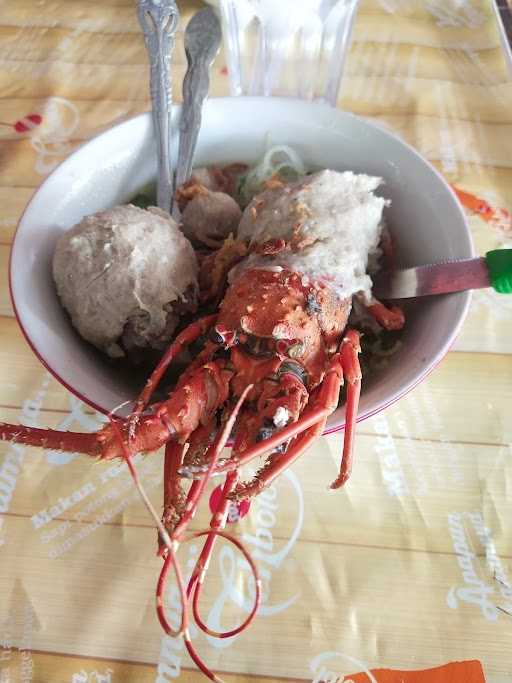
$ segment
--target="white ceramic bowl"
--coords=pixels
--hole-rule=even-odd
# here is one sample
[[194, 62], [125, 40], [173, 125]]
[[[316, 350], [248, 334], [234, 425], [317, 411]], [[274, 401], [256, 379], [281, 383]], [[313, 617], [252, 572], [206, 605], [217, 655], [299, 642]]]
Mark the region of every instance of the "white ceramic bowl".
[[[386, 183], [383, 193], [393, 201], [387, 214], [402, 266], [413, 266], [448, 258], [465, 258], [474, 255], [470, 235], [457, 199], [440, 175], [413, 149], [389, 133], [359, 117], [324, 106], [294, 100], [271, 98], [218, 98], [206, 102], [195, 162], [199, 165], [240, 161], [251, 163], [262, 157], [270, 134], [271, 143], [285, 143], [296, 148], [309, 165], [342, 170], [351, 170], [382, 176]], [[10, 267], [11, 294], [17, 318], [32, 349], [55, 377], [79, 398], [104, 413], [135, 397], [138, 389], [133, 380], [116, 372], [95, 348], [82, 341], [72, 327], [57, 298], [51, 275], [51, 259], [58, 236], [86, 215], [128, 200], [145, 184], [156, 177], [156, 153], [150, 114], [143, 114], [114, 127], [82, 146], [52, 173], [35, 194], [22, 216], [13, 245]], [[393, 358], [385, 372], [372, 378], [361, 397], [359, 419], [364, 419], [393, 403], [423, 379], [445, 355], [458, 332], [468, 308], [468, 292], [421, 300], [409, 307], [402, 348]], [[328, 432], [344, 426], [344, 409], [338, 409], [328, 421]], [[173, 130], [177, 129], [179, 107], [173, 110]]]

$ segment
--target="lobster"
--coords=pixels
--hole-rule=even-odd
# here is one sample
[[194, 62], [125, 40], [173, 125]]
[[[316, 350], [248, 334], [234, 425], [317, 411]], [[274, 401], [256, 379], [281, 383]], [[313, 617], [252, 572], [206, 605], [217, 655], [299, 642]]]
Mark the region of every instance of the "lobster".
[[[299, 257], [307, 248], [294, 231], [292, 239], [284, 229], [281, 236], [259, 241], [227, 239], [223, 246], [203, 259], [202, 278], [202, 302], [213, 301], [217, 310], [194, 322], [180, 332], [164, 354], [143, 389], [128, 419], [112, 416], [98, 433], [73, 433], [0, 423], [0, 439], [32, 446], [76, 452], [104, 460], [123, 457], [159, 528], [159, 551], [164, 561], [156, 590], [158, 618], [167, 634], [183, 637], [192, 659], [211, 680], [217, 680], [195, 651], [188, 634], [189, 604], [199, 627], [211, 636], [230, 637], [242, 631], [253, 619], [260, 603], [260, 583], [255, 565], [242, 544], [224, 530], [230, 503], [257, 495], [305, 452], [322, 433], [328, 417], [338, 406], [341, 387], [346, 382], [346, 423], [339, 473], [330, 488], [342, 487], [351, 474], [355, 425], [362, 379], [358, 356], [360, 349], [359, 331], [347, 326], [352, 304], [351, 297], [342, 298], [326, 279], [305, 278], [302, 271], [274, 263], [293, 248]], [[221, 633], [213, 632], [203, 621], [199, 612], [199, 597], [214, 543], [219, 536], [235, 544], [247, 560], [254, 576], [254, 604], [249, 616], [237, 628]], [[175, 556], [179, 544], [187, 540], [185, 533], [209, 480], [215, 474], [225, 474], [220, 500], [207, 530], [191, 537], [206, 535], [206, 541], [186, 588]], [[144, 495], [132, 462], [132, 455], [154, 451], [165, 445], [163, 514], [160, 520]], [[193, 344], [201, 348], [165, 400], [150, 404], [151, 398], [171, 363]], [[165, 582], [171, 566], [175, 572], [182, 603], [181, 627], [174, 631], [166, 619], [163, 600]], [[402, 311], [373, 300], [367, 303], [369, 312], [387, 329], [399, 329], [404, 323]], [[266, 461], [252, 479], [242, 482], [240, 468], [263, 455]], [[237, 422], [230, 456], [222, 455]], [[281, 186], [274, 181], [269, 191], [278, 192]], [[245, 209], [254, 218], [254, 204]], [[187, 492], [182, 482], [192, 480]]]

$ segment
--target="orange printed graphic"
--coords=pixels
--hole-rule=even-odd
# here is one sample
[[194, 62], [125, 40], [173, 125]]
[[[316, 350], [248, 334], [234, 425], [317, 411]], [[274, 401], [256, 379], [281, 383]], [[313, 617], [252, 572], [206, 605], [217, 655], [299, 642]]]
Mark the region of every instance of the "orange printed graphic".
[[490, 205], [487, 201], [472, 194], [462, 190], [452, 185], [452, 187], [462, 205], [467, 209], [472, 212], [479, 215], [482, 219], [507, 234], [512, 231], [512, 214], [504, 208], [496, 208]]
[[[485, 679], [482, 667], [480, 662], [475, 660], [460, 662], [454, 662], [439, 667], [418, 671], [404, 671], [385, 669], [374, 669], [370, 671], [377, 683], [485, 683]], [[347, 676], [343, 679], [346, 683], [368, 683], [369, 678], [367, 673], [360, 673]]]

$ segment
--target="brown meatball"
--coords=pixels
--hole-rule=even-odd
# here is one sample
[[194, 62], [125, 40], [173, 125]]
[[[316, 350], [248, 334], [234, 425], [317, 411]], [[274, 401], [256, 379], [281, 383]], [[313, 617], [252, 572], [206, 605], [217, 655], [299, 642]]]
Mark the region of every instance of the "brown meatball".
[[222, 168], [217, 166], [203, 167], [194, 169], [191, 181], [204, 186], [209, 190], [216, 192], [224, 192], [235, 198], [240, 177], [247, 172], [248, 166], [240, 163], [234, 163]]
[[192, 242], [215, 249], [219, 248], [227, 237], [231, 234], [236, 234], [242, 214], [241, 209], [233, 198], [223, 192], [212, 192], [203, 188], [187, 204], [183, 211], [182, 218], [182, 226], [183, 232]]
[[122, 357], [135, 348], [163, 348], [172, 337], [181, 314], [196, 310], [198, 263], [193, 247], [180, 231], [175, 221], [166, 213], [154, 207], [146, 210], [130, 205], [122, 205], [87, 216], [76, 225], [63, 233], [57, 243], [53, 258], [53, 274], [58, 294], [74, 325], [82, 337], [113, 358]]

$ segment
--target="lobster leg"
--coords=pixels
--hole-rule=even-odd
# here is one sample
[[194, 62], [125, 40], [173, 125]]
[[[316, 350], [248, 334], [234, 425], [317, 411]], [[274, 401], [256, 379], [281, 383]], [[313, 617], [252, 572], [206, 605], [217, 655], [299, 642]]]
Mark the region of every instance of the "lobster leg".
[[[300, 420], [287, 426], [272, 436], [252, 446], [241, 454], [219, 462], [213, 471], [214, 474], [231, 471], [240, 467], [246, 464], [255, 458], [272, 450], [284, 442], [289, 440], [315, 424], [321, 419], [332, 413], [336, 406], [330, 406], [327, 408], [320, 406], [311, 409], [302, 414]], [[180, 468], [180, 474], [186, 477], [188, 473]]]
[[94, 457], [99, 457], [101, 453], [100, 445], [96, 433], [82, 433], [66, 432], [50, 429], [43, 429], [18, 425], [13, 425], [0, 422], [0, 441], [8, 441], [30, 446], [70, 452], [77, 452]]
[[203, 334], [212, 326], [217, 318], [216, 314], [203, 318], [191, 324], [179, 334], [171, 344], [146, 383], [144, 388], [137, 400], [133, 414], [133, 416], [139, 415], [144, 409], [148, 403], [152, 394], [156, 389], [163, 375], [172, 361], [177, 356], [189, 345]]
[[[199, 426], [210, 420], [217, 409], [225, 403], [229, 394], [229, 381], [233, 373], [226, 370], [224, 361], [213, 361], [197, 368], [189, 374], [183, 376], [174, 390], [165, 401], [153, 405], [151, 414], [140, 415], [134, 420], [128, 420], [121, 422], [122, 435], [130, 453], [154, 451], [173, 439], [184, 443]], [[97, 438], [101, 443], [101, 457], [106, 460], [122, 456], [119, 441], [112, 431], [109, 424], [98, 433]]]
[[[136, 404], [135, 412], [129, 422], [129, 427], [123, 430], [130, 434], [130, 452], [155, 450], [175, 435], [175, 427], [169, 420], [175, 402], [185, 402], [181, 392], [173, 392], [170, 402], [162, 402], [158, 416], [140, 416], [163, 374], [172, 360], [189, 344], [206, 331], [216, 319], [216, 314], [204, 318], [191, 325], [182, 332], [171, 345], [148, 381]], [[70, 452], [76, 452], [94, 457], [102, 457], [108, 459], [121, 456], [118, 443], [112, 432], [111, 425], [106, 425], [98, 434], [92, 433], [68, 432], [9, 424], [0, 422], [0, 440], [9, 441], [31, 446]], [[200, 367], [193, 375], [189, 384], [204, 397], [209, 390], [210, 380], [215, 374], [220, 404], [225, 400], [222, 386], [226, 383], [212, 363], [206, 374]], [[189, 430], [189, 425], [184, 425], [180, 419], [178, 426]], [[185, 395], [190, 390], [185, 386]], [[198, 416], [196, 410], [193, 419]]]
[[[164, 526], [171, 536], [173, 531], [180, 519], [184, 509], [185, 503], [185, 493], [182, 487], [178, 472], [189, 444], [180, 444], [175, 441], [167, 442], [165, 449], [164, 470], [164, 500], [162, 522]], [[159, 544], [158, 555], [163, 556], [167, 549], [159, 533], [158, 540]]]
[[248, 498], [258, 494], [266, 487], [270, 485], [282, 472], [295, 462], [316, 439], [322, 434], [326, 422], [327, 414], [320, 418], [318, 422], [304, 431], [297, 439], [284, 455], [273, 459], [259, 471], [256, 477], [250, 482], [239, 485], [231, 498], [237, 500]]
[[[115, 422], [130, 453], [155, 451], [171, 440], [185, 442], [201, 423], [206, 422], [227, 399], [229, 394], [229, 382], [233, 373], [225, 369], [223, 361], [212, 361], [194, 369], [191, 373], [184, 375], [167, 400], [153, 406], [153, 413], [136, 416], [135, 420], [126, 420], [116, 419]], [[124, 457], [119, 438], [113, 424], [107, 424], [97, 433], [86, 433], [64, 432], [0, 423], [0, 440], [11, 441], [33, 446], [80, 453], [104, 459]]]
[[402, 329], [405, 323], [405, 317], [403, 311], [399, 306], [395, 305], [388, 307], [381, 302], [374, 298], [373, 298], [371, 304], [366, 308], [379, 324], [387, 330], [398, 330]]
[[344, 442], [339, 474], [335, 481], [331, 484], [330, 488], [334, 489], [342, 487], [350, 477], [353, 461], [353, 449], [355, 429], [361, 386], [362, 376], [358, 358], [360, 350], [358, 333], [353, 330], [349, 330], [340, 348], [341, 364], [345, 379], [348, 384], [347, 388]]

